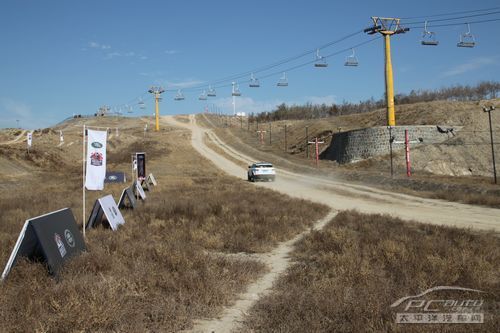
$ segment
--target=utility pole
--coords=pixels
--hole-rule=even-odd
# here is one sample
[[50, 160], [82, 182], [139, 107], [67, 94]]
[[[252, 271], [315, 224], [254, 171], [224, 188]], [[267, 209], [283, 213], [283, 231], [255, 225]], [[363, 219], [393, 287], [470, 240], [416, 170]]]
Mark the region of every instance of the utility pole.
[[284, 128], [284, 151], [287, 152], [287, 126], [285, 123]]
[[392, 135], [392, 126], [388, 126], [389, 132], [389, 140], [390, 158], [390, 169], [391, 179], [393, 176], [393, 148], [392, 146], [394, 141], [394, 137]]
[[403, 28], [400, 24], [400, 18], [394, 18], [372, 17], [373, 22], [373, 26], [364, 30], [365, 33], [371, 34], [379, 33], [384, 36], [385, 54], [385, 81], [386, 89], [387, 111], [387, 126], [396, 126], [395, 116], [394, 97], [394, 91], [393, 76], [391, 56], [390, 39], [392, 35], [404, 33], [410, 30], [409, 28]]
[[260, 139], [261, 146], [262, 145], [264, 144], [264, 133], [266, 133], [266, 131], [264, 130], [258, 130], [255, 132], [257, 132]]
[[315, 146], [315, 153], [316, 167], [320, 166], [319, 165], [319, 144], [323, 144], [325, 142], [323, 141], [318, 141], [318, 140], [317, 136], [314, 140], [315, 141], [308, 142], [308, 144], [314, 144]]
[[272, 143], [272, 125], [270, 121], [269, 126], [269, 145], [273, 144]]
[[493, 106], [487, 107], [483, 106], [483, 111], [488, 113], [489, 121], [490, 138], [492, 154], [493, 169], [494, 177], [494, 183], [497, 184], [497, 176], [496, 169], [495, 156], [494, 147], [493, 134], [491, 116], [491, 111], [495, 110], [495, 106]]
[[149, 93], [154, 94], [155, 102], [155, 113], [156, 123], [155, 130], [158, 131], [159, 131], [159, 102], [161, 99], [160, 95], [166, 91], [161, 87], [152, 86], [148, 91]]
[[306, 143], [306, 157], [308, 160], [309, 156], [309, 148], [308, 133], [308, 126], [305, 127]]
[[410, 153], [410, 144], [415, 143], [422, 143], [424, 139], [420, 138], [417, 142], [416, 140], [410, 141], [409, 138], [409, 133], [408, 129], [405, 129], [405, 140], [403, 141], [392, 141], [399, 144], [404, 143], [405, 145], [405, 156], [407, 173], [407, 177], [411, 177], [411, 172]]

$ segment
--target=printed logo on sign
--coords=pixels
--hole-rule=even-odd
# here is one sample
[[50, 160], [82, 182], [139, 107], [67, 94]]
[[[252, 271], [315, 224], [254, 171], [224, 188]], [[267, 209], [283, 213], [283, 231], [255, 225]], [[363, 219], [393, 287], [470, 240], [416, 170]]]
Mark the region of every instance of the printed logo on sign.
[[98, 149], [103, 147], [103, 145], [99, 142], [93, 142], [92, 141], [91, 146]]
[[112, 175], [108, 177], [108, 179], [113, 181], [118, 179], [118, 177], [114, 175]]
[[103, 162], [103, 154], [98, 152], [92, 152], [90, 156], [91, 161], [91, 165], [96, 166], [102, 166]]
[[118, 213], [115, 208], [116, 207], [111, 207], [112, 210], [115, 216], [119, 215], [118, 214]]
[[67, 243], [70, 247], [74, 247], [75, 245], [75, 241], [73, 236], [71, 232], [67, 229], [64, 231], [64, 235]]
[[[437, 286], [426, 290], [418, 295], [402, 297], [391, 305], [392, 308], [399, 308], [400, 312], [396, 313], [396, 324], [480, 324], [484, 322], [484, 314], [481, 310], [484, 301], [478, 297], [478, 293], [483, 293], [483, 291], [468, 288], [447, 286]], [[430, 293], [436, 293], [439, 292], [439, 297]]]
[[54, 235], [54, 239], [56, 243], [58, 249], [61, 256], [62, 257], [64, 257], [65, 256], [67, 252], [64, 245], [62, 241], [62, 239], [59, 234], [55, 233]]

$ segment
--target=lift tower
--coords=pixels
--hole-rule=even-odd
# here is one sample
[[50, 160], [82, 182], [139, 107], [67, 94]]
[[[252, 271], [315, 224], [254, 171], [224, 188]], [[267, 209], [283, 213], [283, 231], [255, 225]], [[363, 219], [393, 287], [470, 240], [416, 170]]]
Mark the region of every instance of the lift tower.
[[387, 126], [396, 126], [395, 118], [394, 97], [394, 89], [391, 56], [390, 39], [391, 35], [404, 33], [410, 30], [409, 28], [403, 28], [400, 24], [400, 18], [394, 18], [372, 17], [373, 22], [373, 26], [363, 31], [371, 35], [377, 33], [384, 35], [385, 51], [385, 78], [386, 88], [387, 110]]
[[161, 87], [152, 86], [148, 91], [149, 93], [154, 94], [155, 102], [155, 113], [156, 123], [155, 130], [158, 131], [159, 131], [159, 102], [161, 99], [160, 95], [166, 91]]

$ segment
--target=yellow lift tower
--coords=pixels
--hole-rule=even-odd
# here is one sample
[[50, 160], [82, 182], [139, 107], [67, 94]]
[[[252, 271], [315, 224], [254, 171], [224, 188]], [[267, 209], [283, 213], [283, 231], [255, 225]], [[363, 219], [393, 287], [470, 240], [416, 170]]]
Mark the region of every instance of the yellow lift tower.
[[409, 28], [403, 28], [400, 24], [400, 18], [394, 18], [372, 17], [374, 26], [364, 30], [365, 33], [372, 34], [379, 33], [384, 36], [385, 50], [385, 78], [386, 88], [387, 110], [387, 126], [396, 126], [395, 116], [394, 99], [394, 92], [393, 75], [391, 57], [390, 39], [391, 35], [400, 34], [409, 31]]
[[159, 131], [159, 102], [161, 99], [160, 95], [165, 91], [162, 87], [158, 87], [152, 86], [148, 91], [149, 93], [154, 94], [155, 102], [155, 113], [156, 123], [155, 130], [158, 131]]

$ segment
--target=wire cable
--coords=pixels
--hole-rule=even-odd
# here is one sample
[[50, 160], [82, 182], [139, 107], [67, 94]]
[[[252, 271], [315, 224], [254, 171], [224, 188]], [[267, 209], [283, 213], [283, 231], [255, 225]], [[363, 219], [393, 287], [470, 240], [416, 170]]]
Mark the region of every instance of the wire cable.
[[456, 15], [479, 12], [496, 10], [500, 9], [500, 7], [493, 7], [491, 8], [479, 9], [475, 10], [461, 11], [446, 13], [431, 15], [423, 16], [403, 17], [402, 16], [401, 20], [410, 19], [414, 19], [429, 18], [447, 16]]
[[500, 13], [500, 11], [495, 11], [493, 12], [492, 12], [480, 14], [469, 15], [456, 17], [447, 18], [431, 20], [422, 21], [414, 22], [408, 22], [404, 23], [403, 21], [402, 25], [406, 26], [412, 24], [418, 24], [427, 22], [428, 23], [436, 22], [449, 21], [461, 19], [471, 18], [476, 17], [483, 16], [492, 15]]

